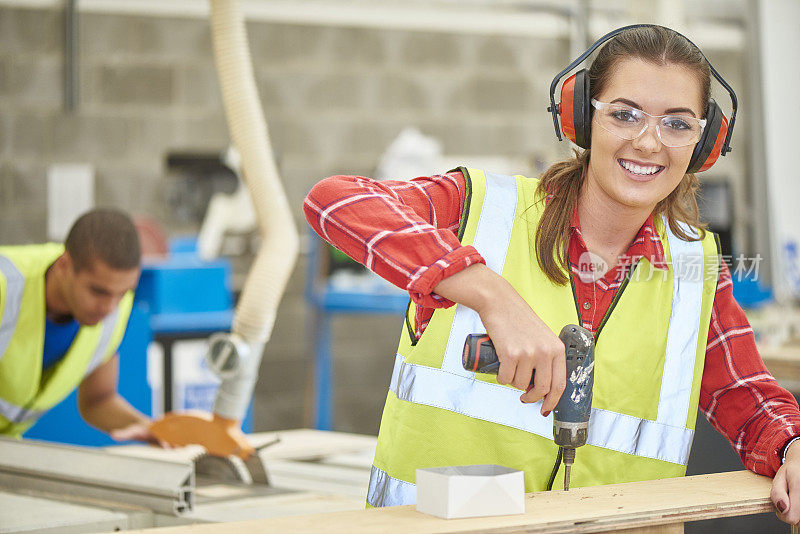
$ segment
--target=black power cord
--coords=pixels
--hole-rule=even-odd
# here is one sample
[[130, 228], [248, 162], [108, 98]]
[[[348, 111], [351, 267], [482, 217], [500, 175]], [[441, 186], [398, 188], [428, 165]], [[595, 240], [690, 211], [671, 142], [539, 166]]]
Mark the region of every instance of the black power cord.
[[557, 473], [562, 461], [563, 453], [563, 447], [559, 447], [558, 453], [555, 462], [553, 469], [548, 482], [546, 490], [548, 491], [552, 490], [553, 484]]

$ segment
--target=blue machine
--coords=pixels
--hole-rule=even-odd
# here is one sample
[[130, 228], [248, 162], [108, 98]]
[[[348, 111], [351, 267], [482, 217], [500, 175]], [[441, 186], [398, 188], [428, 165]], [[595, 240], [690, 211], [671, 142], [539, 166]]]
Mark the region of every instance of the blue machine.
[[[145, 414], [156, 417], [173, 410], [197, 409], [211, 412], [218, 382], [191, 380], [192, 376], [206, 376], [205, 361], [202, 354], [190, 354], [190, 360], [179, 368], [192, 370], [190, 377], [176, 375], [176, 354], [185, 342], [204, 340], [211, 333], [230, 330], [233, 314], [232, 268], [228, 260], [203, 261], [196, 255], [194, 238], [177, 240], [172, 243], [170, 256], [166, 260], [144, 264], [127, 329], [118, 351], [120, 356], [119, 392], [134, 407]], [[117, 443], [107, 435], [87, 425], [80, 416], [77, 407], [77, 390], [47, 413], [24, 437], [90, 446], [105, 446]], [[241, 427], [246, 433], [252, 430], [252, 401]], [[147, 357], [148, 350], [155, 341], [161, 348], [159, 358]], [[157, 367], [148, 370], [148, 365]]]

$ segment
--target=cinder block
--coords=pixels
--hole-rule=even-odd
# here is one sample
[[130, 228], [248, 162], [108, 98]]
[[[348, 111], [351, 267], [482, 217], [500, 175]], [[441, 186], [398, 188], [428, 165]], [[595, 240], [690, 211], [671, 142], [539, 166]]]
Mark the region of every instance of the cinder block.
[[208, 150], [215, 151], [225, 149], [230, 143], [230, 137], [225, 117], [220, 108], [219, 112], [213, 112], [200, 114], [189, 113], [176, 123], [176, 135], [173, 147], [179, 147], [184, 150]]
[[520, 118], [506, 117], [485, 118], [479, 115], [465, 115], [439, 121], [426, 122], [422, 129], [424, 133], [434, 136], [442, 142], [444, 153], [448, 155], [499, 155], [518, 156], [527, 154], [527, 142], [523, 125], [527, 117], [523, 114]]
[[31, 113], [18, 113], [13, 115], [5, 114], [1, 121], [4, 127], [3, 131], [10, 130], [10, 138], [8, 142], [10, 154], [12, 158], [31, 156], [38, 158], [45, 158], [50, 155], [51, 147], [51, 135], [53, 124], [53, 117], [49, 115], [35, 115]]
[[[308, 379], [309, 362], [305, 359], [296, 357], [292, 358], [284, 350], [280, 360], [274, 359], [277, 355], [268, 347], [263, 355], [260, 376], [267, 390], [274, 393], [282, 392], [287, 393], [304, 389]], [[294, 351], [295, 355], [306, 351], [306, 347], [298, 339], [295, 343], [296, 347]]]
[[303, 121], [309, 125], [309, 133], [313, 137], [313, 141], [305, 146], [300, 145], [292, 147], [291, 153], [305, 153], [309, 155], [315, 154], [325, 156], [337, 154], [341, 154], [345, 151], [349, 141], [352, 137], [355, 129], [358, 125], [352, 121], [335, 116], [334, 117], [324, 116], [315, 121], [313, 118], [307, 118]]
[[129, 131], [127, 119], [118, 116], [82, 115], [62, 115], [52, 122], [51, 137], [52, 155], [57, 158], [77, 160], [84, 159], [92, 160], [122, 158], [127, 152], [128, 145], [131, 138]]
[[518, 41], [514, 38], [502, 36], [490, 36], [482, 39], [477, 43], [477, 49], [476, 58], [479, 65], [486, 68], [493, 70], [500, 68], [513, 68], [519, 65], [517, 57], [519, 48]]
[[458, 110], [455, 99], [459, 90], [463, 87], [468, 76], [464, 73], [460, 72], [446, 72], [442, 73], [438, 73], [419, 75], [415, 76], [416, 83], [425, 92], [426, 98], [425, 118], [441, 118], [453, 115]]
[[[309, 427], [311, 423], [310, 404], [306, 401], [310, 394], [308, 388], [301, 388], [295, 391], [270, 392], [268, 384], [258, 381], [254, 397], [253, 420], [253, 431], [260, 432]], [[281, 373], [273, 371], [273, 375], [280, 379]]]
[[88, 59], [113, 57], [144, 58], [151, 58], [160, 60], [212, 61], [211, 35], [208, 20], [191, 18], [178, 18], [111, 14], [81, 13], [81, 51]]
[[12, 118], [7, 111], [0, 111], [0, 160], [3, 160], [9, 157], [11, 144], [13, 139], [12, 128]]
[[470, 39], [461, 37], [450, 33], [440, 33], [408, 32], [405, 36], [400, 58], [403, 63], [416, 66], [441, 66], [454, 67], [459, 65], [466, 47], [472, 46]]
[[369, 81], [363, 77], [346, 74], [332, 74], [326, 73], [318, 78], [308, 91], [307, 104], [317, 109], [358, 108], [365, 92], [363, 88]]
[[[277, 317], [269, 345], [274, 345], [274, 348], [282, 347], [274, 357], [280, 361], [291, 357], [285, 352], [288, 348], [292, 353], [308, 351], [312, 344], [311, 333], [308, 327], [312, 322], [311, 313], [304, 304], [306, 299], [303, 294], [284, 294], [280, 304]], [[295, 272], [299, 274], [301, 279], [305, 280], [305, 273], [296, 267]], [[288, 309], [298, 307], [304, 308], [298, 313], [292, 313]]]
[[370, 386], [350, 387], [335, 387], [334, 392], [334, 415], [335, 429], [338, 431], [377, 435], [389, 385], [387, 381], [384, 385], [376, 383]]
[[343, 151], [352, 153], [369, 154], [374, 154], [376, 164], [380, 156], [406, 125], [405, 121], [390, 120], [386, 118], [371, 116], [367, 117], [359, 116], [353, 126], [351, 135], [344, 140]]
[[46, 241], [46, 209], [44, 204], [40, 203], [33, 204], [19, 204], [3, 209], [0, 215], [0, 243], [8, 245], [42, 243]]
[[81, 57], [85, 60], [106, 59], [113, 57], [129, 56], [135, 52], [132, 41], [131, 28], [128, 17], [124, 16], [96, 13], [81, 13], [80, 30], [81, 37], [79, 41]]
[[283, 66], [298, 64], [321, 63], [331, 35], [335, 30], [329, 27], [254, 22], [247, 25], [248, 37], [253, 60], [255, 65], [279, 65]]
[[282, 158], [279, 163], [281, 176], [289, 204], [292, 208], [303, 226], [297, 226], [300, 228], [305, 228], [304, 216], [302, 214], [302, 204], [305, 197], [313, 185], [323, 178], [331, 174], [325, 166], [316, 166], [311, 162], [302, 163], [291, 161], [300, 159], [309, 160], [308, 156], [295, 155], [290, 157]]
[[323, 158], [316, 155], [290, 153], [281, 156], [279, 166], [287, 196], [290, 204], [294, 209], [300, 223], [305, 225], [301, 210], [303, 200], [312, 186], [325, 177], [337, 174], [369, 176], [373, 173], [377, 159], [374, 155], [362, 155], [352, 154], [344, 156]]
[[4, 207], [9, 205], [13, 205], [13, 186], [12, 167], [11, 163], [7, 161], [0, 162], [0, 205]]
[[512, 114], [517, 114], [531, 110], [531, 98], [533, 90], [530, 84], [523, 78], [515, 76], [501, 79], [477, 79], [474, 88], [474, 106], [477, 111], [486, 112], [504, 112]]
[[129, 166], [101, 164], [96, 167], [95, 184], [95, 197], [98, 205], [102, 205], [119, 207], [134, 213], [147, 214], [159, 218], [165, 215], [164, 191], [165, 185], [161, 176], [145, 169]]
[[454, 104], [457, 108], [479, 112], [491, 112], [520, 113], [529, 109], [529, 95], [531, 88], [527, 81], [519, 77], [492, 78], [480, 76], [475, 76], [465, 81], [465, 85], [455, 92]]
[[47, 56], [20, 55], [12, 57], [8, 66], [7, 95], [15, 100], [17, 105], [36, 105], [39, 111], [46, 109], [55, 109], [60, 107], [63, 99], [61, 59], [54, 56]]
[[201, 63], [177, 67], [175, 73], [175, 104], [179, 106], [190, 106], [218, 110], [222, 109], [222, 101], [219, 82], [216, 70], [212, 65]]
[[381, 76], [378, 80], [375, 97], [380, 108], [390, 110], [406, 109], [422, 111], [430, 109], [430, 94], [419, 77], [395, 74]]
[[170, 67], [159, 65], [135, 64], [124, 64], [106, 65], [99, 67], [98, 78], [100, 89], [101, 101], [106, 104], [124, 105], [131, 104], [144, 104], [156, 106], [168, 106], [172, 101], [174, 86], [174, 72]]
[[37, 53], [53, 53], [61, 50], [64, 30], [62, 9], [48, 8], [40, 8], [30, 9], [22, 8], [0, 7], [0, 49], [8, 52]]
[[366, 327], [362, 331], [362, 335], [366, 332], [370, 332], [370, 336], [380, 337], [382, 342], [363, 348], [350, 344], [340, 343], [335, 345], [334, 374], [337, 378], [337, 385], [347, 388], [379, 385], [378, 390], [384, 392], [390, 383], [400, 331], [400, 327], [392, 329], [391, 333], [372, 334]]
[[282, 154], [288, 152], [303, 152], [313, 154], [318, 150], [318, 144], [319, 134], [316, 130], [317, 125], [315, 121], [305, 120], [301, 117], [277, 117], [275, 118], [267, 118], [266, 120], [273, 151], [277, 154]]
[[178, 134], [179, 126], [182, 122], [182, 117], [173, 115], [149, 111], [145, 113], [137, 113], [132, 116], [125, 116], [128, 140], [126, 148], [127, 157], [138, 160], [158, 155], [161, 162], [166, 159], [165, 154], [171, 149], [183, 145], [179, 141], [180, 135]]
[[[282, 75], [277, 75], [273, 73], [265, 73], [262, 71], [256, 71], [255, 75], [256, 77], [257, 89], [261, 103], [265, 113], [279, 113], [291, 109], [293, 105], [297, 108], [302, 107], [298, 101], [303, 99], [301, 95], [296, 94], [287, 87], [288, 83], [284, 80]], [[298, 86], [296, 90], [303, 91]]]
[[256, 70], [256, 76], [259, 86], [259, 92], [266, 111], [273, 113], [283, 113], [296, 110], [305, 110], [308, 105], [308, 93], [310, 88], [320, 80], [320, 73], [311, 71], [281, 72], [266, 68]]
[[10, 191], [13, 204], [38, 205], [46, 206], [47, 199], [46, 196], [47, 189], [46, 184], [46, 166], [44, 163], [28, 160], [23, 160], [12, 163], [9, 176], [10, 182]]
[[209, 21], [204, 19], [142, 16], [126, 17], [126, 23], [131, 27], [131, 47], [137, 54], [172, 60], [212, 60], [212, 47], [211, 32]]
[[387, 41], [381, 30], [358, 28], [335, 28], [331, 33], [330, 43], [324, 49], [329, 55], [329, 61], [344, 65], [356, 64], [361, 65], [382, 65], [386, 63], [387, 57]]
[[5, 96], [9, 93], [10, 89], [9, 82], [10, 70], [10, 66], [11, 60], [9, 56], [0, 53], [0, 95]]

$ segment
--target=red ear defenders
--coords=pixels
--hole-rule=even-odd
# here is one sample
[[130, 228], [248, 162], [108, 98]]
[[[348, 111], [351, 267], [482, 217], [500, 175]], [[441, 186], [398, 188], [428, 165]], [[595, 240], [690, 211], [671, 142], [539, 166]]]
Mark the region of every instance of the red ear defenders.
[[[632, 28], [653, 26], [644, 24], [637, 24], [623, 27], [613, 31], [600, 38], [585, 52], [557, 75], [552, 82], [550, 90], [550, 105], [548, 109], [552, 114], [557, 137], [562, 141], [562, 134], [583, 149], [590, 148], [592, 111], [591, 107], [590, 83], [585, 69], [581, 69], [564, 81], [561, 88], [561, 99], [557, 106], [554, 100], [555, 89], [560, 79], [578, 65], [598, 47], [621, 32]], [[732, 89], [706, 59], [712, 74], [727, 90], [734, 105], [730, 123], [717, 103], [711, 98], [707, 104], [704, 117], [707, 122], [700, 139], [696, 144], [690, 160], [687, 172], [692, 173], [704, 171], [711, 167], [721, 155], [725, 155], [731, 150], [730, 143], [738, 107], [736, 95]]]

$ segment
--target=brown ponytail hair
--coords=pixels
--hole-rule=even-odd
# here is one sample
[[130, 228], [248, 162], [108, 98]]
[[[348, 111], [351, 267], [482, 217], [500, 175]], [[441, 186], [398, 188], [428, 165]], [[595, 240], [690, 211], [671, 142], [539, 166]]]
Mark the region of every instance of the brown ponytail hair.
[[[556, 285], [568, 284], [570, 265], [567, 254], [571, 219], [586, 175], [590, 158], [590, 148], [580, 153], [576, 152], [574, 158], [554, 164], [542, 176], [537, 189], [538, 196], [543, 203], [547, 199], [544, 210], [536, 231], [535, 246], [538, 264], [547, 277]], [[599, 51], [587, 72], [590, 85], [590, 95], [593, 99], [604, 90], [614, 73], [616, 65], [623, 60], [635, 58], [659, 65], [673, 64], [683, 66], [693, 72], [700, 83], [703, 109], [710, 96], [710, 69], [701, 52], [681, 35], [667, 28], [656, 26], [647, 26], [624, 31], [609, 40]], [[655, 216], [664, 214], [672, 232], [684, 241], [695, 241], [704, 237], [705, 225], [700, 222], [697, 201], [699, 181], [695, 174], [687, 172], [677, 187], [664, 199], [657, 204], [653, 212]], [[699, 230], [700, 237], [694, 237], [679, 226], [678, 222], [685, 222]]]

